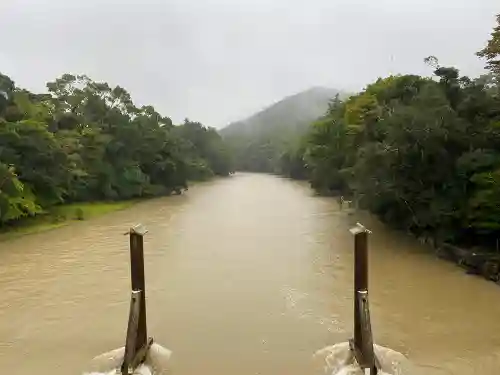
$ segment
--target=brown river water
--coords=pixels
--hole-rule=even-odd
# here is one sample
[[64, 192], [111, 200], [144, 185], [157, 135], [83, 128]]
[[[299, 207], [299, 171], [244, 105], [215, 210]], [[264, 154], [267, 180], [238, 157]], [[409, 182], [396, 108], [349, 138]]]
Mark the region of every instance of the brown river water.
[[128, 315], [130, 289], [128, 239], [123, 233], [132, 225], [142, 222], [149, 230], [145, 242], [149, 334], [159, 343], [173, 351], [172, 368], [177, 375], [304, 375], [313, 373], [312, 356], [319, 348], [349, 339], [352, 331], [352, 295], [353, 239], [348, 230], [357, 220], [373, 231], [370, 240], [370, 299], [375, 342], [405, 354], [427, 374], [500, 375], [500, 287], [485, 280], [464, 274], [459, 268], [434, 257], [430, 251], [409, 236], [391, 230], [366, 213], [347, 214], [333, 198], [316, 197], [306, 184], [266, 175], [238, 174], [232, 177], [195, 185], [185, 195], [145, 201], [128, 209], [54, 230], [0, 243], [0, 367], [3, 373], [17, 375], [54, 375], [81, 374], [91, 357], [123, 345]]

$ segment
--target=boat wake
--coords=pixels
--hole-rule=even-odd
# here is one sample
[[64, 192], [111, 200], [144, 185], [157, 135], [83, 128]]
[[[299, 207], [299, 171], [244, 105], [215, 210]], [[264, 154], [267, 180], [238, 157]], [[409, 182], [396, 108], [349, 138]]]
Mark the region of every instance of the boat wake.
[[[171, 355], [171, 351], [155, 343], [153, 343], [148, 351], [145, 362], [136, 368], [133, 375], [166, 375], [169, 369], [168, 366]], [[90, 363], [88, 370], [83, 373], [83, 375], [112, 375], [121, 374], [120, 367], [123, 361], [125, 348], [123, 347], [95, 357]]]
[[[333, 345], [326, 347], [318, 351], [314, 355], [314, 359], [324, 374], [331, 375], [365, 375], [356, 363], [347, 341]], [[403, 354], [387, 348], [378, 345], [374, 345], [375, 354], [380, 363], [381, 367], [378, 375], [416, 375], [415, 369]]]

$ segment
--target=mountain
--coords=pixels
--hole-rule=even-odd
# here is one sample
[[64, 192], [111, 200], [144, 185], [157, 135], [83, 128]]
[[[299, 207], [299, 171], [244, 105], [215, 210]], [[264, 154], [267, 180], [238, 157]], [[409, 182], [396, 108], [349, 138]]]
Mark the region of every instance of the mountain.
[[307, 131], [310, 124], [325, 113], [331, 100], [338, 94], [344, 98], [346, 94], [337, 90], [323, 87], [315, 87], [287, 97], [244, 120], [232, 123], [219, 131], [229, 146], [234, 160], [234, 165], [237, 170], [258, 172], [283, 173], [283, 162], [293, 160], [296, 153], [303, 145], [303, 136]]
[[324, 114], [328, 107], [328, 102], [338, 94], [344, 97], [344, 94], [338, 90], [322, 87], [314, 87], [307, 90], [287, 97], [242, 121], [233, 122], [218, 132], [224, 137], [230, 137], [238, 135], [245, 136], [255, 135], [282, 130], [288, 132], [302, 131], [309, 124], [320, 116]]

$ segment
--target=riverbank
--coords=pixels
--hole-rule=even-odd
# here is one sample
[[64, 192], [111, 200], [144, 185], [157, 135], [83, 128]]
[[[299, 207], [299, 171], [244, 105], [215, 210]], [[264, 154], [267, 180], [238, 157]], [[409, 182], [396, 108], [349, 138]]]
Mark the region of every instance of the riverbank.
[[0, 229], [0, 242], [19, 237], [24, 235], [42, 232], [64, 226], [76, 221], [86, 220], [92, 218], [104, 215], [108, 213], [124, 209], [129, 207], [143, 200], [141, 199], [134, 199], [136, 200], [116, 201], [92, 202], [84, 202], [68, 204], [52, 207], [46, 213], [20, 220], [10, 226], [6, 226]]
[[430, 243], [436, 254], [440, 258], [454, 263], [464, 269], [466, 273], [483, 277], [487, 280], [492, 281], [500, 285], [500, 253], [494, 253], [474, 248], [469, 249], [446, 243], [439, 244], [435, 244], [424, 238], [420, 238], [422, 242]]
[[[127, 200], [115, 201], [106, 201], [84, 202], [65, 204], [52, 207], [44, 213], [32, 217], [28, 217], [18, 220], [11, 225], [7, 225], [0, 229], [0, 242], [6, 241], [21, 236], [50, 230], [71, 224], [72, 222], [86, 220], [116, 211], [126, 209], [133, 205], [146, 200], [155, 198], [157, 197], [144, 197]], [[190, 187], [210, 181], [213, 178], [204, 180], [190, 180], [188, 186]], [[181, 189], [171, 194], [182, 194]]]
[[[456, 244], [438, 241], [432, 234], [422, 235], [416, 235], [415, 233], [407, 232], [413, 237], [433, 251], [437, 258], [453, 263], [464, 270], [467, 274], [479, 276], [485, 279], [496, 283], [500, 286], [500, 251], [494, 252], [488, 249], [479, 247], [462, 247]], [[396, 229], [388, 223], [384, 224]]]
[[[433, 251], [438, 258], [451, 262], [464, 269], [467, 274], [479, 276], [485, 279], [496, 283], [500, 286], [500, 251], [498, 248], [496, 252], [480, 247], [463, 247], [445, 242], [439, 242], [433, 234], [424, 234], [419, 236], [414, 233], [407, 232], [413, 237]], [[338, 192], [329, 191], [327, 195], [320, 192], [316, 193], [321, 196], [331, 197], [337, 200], [341, 208], [353, 208], [357, 205], [354, 197], [347, 195], [348, 200]], [[386, 222], [385, 225], [397, 229], [391, 224]]]

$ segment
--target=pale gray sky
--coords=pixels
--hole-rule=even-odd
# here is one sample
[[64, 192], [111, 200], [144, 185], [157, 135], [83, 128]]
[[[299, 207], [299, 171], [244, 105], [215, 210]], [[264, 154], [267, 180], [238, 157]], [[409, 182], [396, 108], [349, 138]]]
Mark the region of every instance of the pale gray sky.
[[17, 85], [36, 91], [44, 91], [46, 82], [64, 73], [85, 73], [95, 80], [103, 80], [126, 87], [138, 104], [152, 104], [163, 114], [178, 122], [187, 117], [211, 126], [222, 127], [231, 121], [240, 119], [283, 97], [313, 86], [325, 86], [347, 90], [357, 90], [378, 77], [394, 73], [411, 73], [429, 74], [429, 68], [422, 63], [423, 58], [431, 54], [438, 57], [441, 64], [458, 66], [464, 74], [475, 75], [481, 73], [484, 64], [473, 54], [485, 44], [494, 25], [494, 15], [500, 12], [499, 0], [198, 0], [3, 0], [0, 4], [2, 45], [0, 49], [0, 71], [14, 79]]

